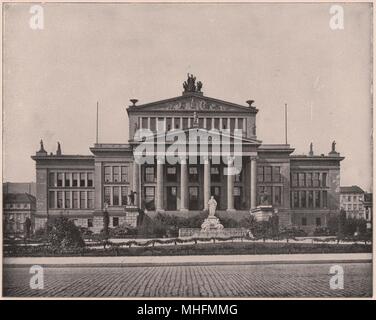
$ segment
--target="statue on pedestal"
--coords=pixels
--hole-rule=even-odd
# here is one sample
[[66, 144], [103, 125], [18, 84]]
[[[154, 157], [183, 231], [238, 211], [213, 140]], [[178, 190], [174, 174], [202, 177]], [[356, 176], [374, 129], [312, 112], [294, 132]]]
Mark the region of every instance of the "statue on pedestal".
[[215, 199], [214, 200], [214, 196], [211, 196], [211, 197], [208, 202], [209, 213], [209, 217], [213, 217], [215, 216], [216, 206], [217, 208], [217, 203]]

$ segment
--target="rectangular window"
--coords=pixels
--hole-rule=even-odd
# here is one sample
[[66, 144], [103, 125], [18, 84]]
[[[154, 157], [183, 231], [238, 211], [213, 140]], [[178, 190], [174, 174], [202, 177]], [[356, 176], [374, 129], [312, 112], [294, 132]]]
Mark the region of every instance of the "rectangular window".
[[188, 118], [183, 118], [183, 129], [187, 129], [188, 127]]
[[145, 187], [145, 208], [148, 210], [154, 210], [155, 208], [155, 200], [154, 187]]
[[264, 180], [264, 167], [260, 166], [258, 166], [257, 169], [257, 181], [259, 182], [263, 182]]
[[317, 191], [315, 193], [315, 207], [318, 208], [320, 207], [320, 193], [321, 192]]
[[219, 182], [221, 181], [220, 172], [220, 167], [218, 166], [212, 166], [210, 169], [211, 177], [211, 181], [214, 182]]
[[86, 186], [91, 187], [93, 186], [93, 172], [92, 174], [91, 172], [87, 174], [88, 179], [87, 182], [88, 185]]
[[63, 208], [63, 192], [61, 191], [58, 192], [58, 197], [57, 208]]
[[105, 174], [104, 178], [105, 182], [112, 182], [112, 168], [110, 166], [106, 166], [104, 169], [104, 176]]
[[240, 118], [238, 120], [238, 129], [243, 129], [243, 120], [244, 119]]
[[189, 166], [189, 182], [198, 182], [198, 168], [195, 166]]
[[73, 207], [74, 209], [78, 209], [79, 207], [79, 193], [78, 191], [74, 191], [73, 194]]
[[281, 205], [281, 192], [282, 188], [279, 186], [275, 187], [274, 186], [274, 191], [273, 196], [274, 194], [274, 199], [273, 204], [277, 206], [280, 205]]
[[299, 206], [299, 195], [297, 191], [295, 191], [292, 193], [293, 197], [293, 204], [294, 208], [298, 208]]
[[308, 191], [308, 206], [309, 208], [313, 208], [313, 191]]
[[313, 173], [313, 187], [318, 187], [320, 186], [319, 179], [319, 173]]
[[301, 202], [301, 206], [302, 208], [306, 208], [307, 207], [306, 200], [306, 191], [302, 191], [300, 192]]
[[87, 224], [88, 228], [94, 227], [93, 226], [93, 219], [87, 219]]
[[70, 187], [71, 175], [70, 173], [65, 173], [65, 187]]
[[167, 131], [171, 131], [169, 130], [173, 129], [172, 126], [172, 119], [171, 117], [167, 117], [166, 120], [166, 127]]
[[88, 194], [88, 207], [89, 209], [93, 209], [94, 207], [94, 193], [93, 191], [89, 191]]
[[268, 166], [264, 167], [264, 182], [272, 182], [272, 167]]
[[292, 187], [297, 187], [298, 185], [298, 174], [296, 173], [292, 173], [291, 175]]
[[55, 209], [55, 191], [49, 191], [49, 208], [53, 209], [54, 207]]
[[327, 173], [322, 173], [322, 187], [327, 187]]
[[128, 188], [123, 186], [122, 188], [121, 186], [121, 201], [122, 205], [127, 205], [128, 203], [127, 199], [128, 193]]
[[306, 217], [302, 217], [302, 226], [306, 226], [307, 224], [307, 218]]
[[164, 130], [165, 123], [164, 118], [157, 118], [157, 131], [164, 131], [165, 129]]
[[62, 187], [63, 185], [63, 173], [58, 173], [57, 176], [57, 185], [58, 187]]
[[55, 173], [54, 172], [50, 172], [49, 175], [49, 186], [51, 187], [55, 187], [56, 185], [55, 177]]
[[141, 125], [143, 129], [148, 129], [148, 118], [144, 117], [142, 117], [141, 120]]
[[312, 187], [312, 173], [306, 173], [306, 186], [308, 187]]
[[280, 168], [279, 166], [275, 166], [274, 168], [273, 166], [273, 182], [280, 182], [281, 180]]
[[316, 226], [321, 226], [321, 219], [322, 218], [318, 217], [314, 220], [316, 220]]
[[116, 206], [120, 205], [119, 200], [119, 187], [113, 187], [113, 205]]
[[67, 191], [65, 193], [65, 208], [69, 208], [71, 207], [70, 200], [70, 193], [71, 192]]
[[151, 117], [150, 120], [150, 130], [153, 132], [157, 131], [156, 130], [156, 119], [155, 117]]
[[78, 186], [79, 174], [77, 173], [73, 173], [72, 185], [73, 187], [77, 187]]
[[80, 207], [81, 209], [85, 209], [86, 207], [86, 198], [85, 193], [86, 192], [82, 191], [80, 193]]
[[299, 173], [299, 187], [305, 187], [305, 173]]
[[113, 182], [120, 182], [120, 168], [118, 166], [114, 166], [113, 169]]
[[220, 129], [220, 119], [219, 118], [215, 118], [214, 121], [214, 128], [218, 130]]
[[258, 189], [258, 201], [260, 205], [268, 205], [272, 204], [272, 187], [270, 186], [260, 186]]
[[145, 167], [145, 182], [154, 182], [155, 180], [155, 178], [154, 167]]
[[84, 173], [80, 173], [80, 187], [84, 187], [85, 186], [86, 174]]
[[167, 177], [166, 177], [168, 182], [176, 182], [177, 180], [177, 170], [176, 166], [167, 166], [166, 173]]
[[122, 166], [121, 169], [121, 181], [124, 182], [128, 182], [128, 167], [126, 166]]
[[104, 203], [108, 203], [106, 204], [109, 205], [111, 204], [111, 187], [104, 187]]
[[113, 227], [115, 227], [119, 226], [119, 218], [117, 217], [113, 217]]

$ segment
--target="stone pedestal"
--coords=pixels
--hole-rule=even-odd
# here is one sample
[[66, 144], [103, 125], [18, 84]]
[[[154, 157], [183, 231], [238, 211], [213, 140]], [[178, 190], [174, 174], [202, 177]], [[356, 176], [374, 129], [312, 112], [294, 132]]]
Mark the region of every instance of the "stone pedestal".
[[224, 228], [222, 224], [220, 222], [219, 218], [218, 218], [214, 216], [209, 216], [209, 217], [205, 219], [201, 226], [202, 231], [206, 231], [221, 230]]
[[274, 210], [272, 206], [270, 205], [260, 205], [250, 211], [251, 215], [255, 217], [256, 221], [260, 222], [261, 221], [269, 221], [269, 219], [273, 216]]

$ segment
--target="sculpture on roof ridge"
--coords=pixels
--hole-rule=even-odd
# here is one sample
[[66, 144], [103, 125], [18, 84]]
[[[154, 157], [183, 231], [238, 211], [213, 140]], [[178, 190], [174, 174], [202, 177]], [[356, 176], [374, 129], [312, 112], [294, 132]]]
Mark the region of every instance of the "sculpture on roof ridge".
[[191, 74], [188, 73], [187, 75], [187, 79], [183, 84], [184, 92], [201, 92], [202, 87], [203, 85], [201, 81], [198, 81], [196, 85], [196, 77]]

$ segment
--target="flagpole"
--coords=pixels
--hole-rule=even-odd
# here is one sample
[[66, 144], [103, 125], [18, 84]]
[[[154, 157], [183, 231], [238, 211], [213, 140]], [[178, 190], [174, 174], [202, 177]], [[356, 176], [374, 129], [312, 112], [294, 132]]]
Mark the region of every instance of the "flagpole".
[[99, 122], [99, 104], [97, 100], [97, 107], [96, 122], [96, 144], [98, 144], [98, 132], [99, 128], [98, 130], [99, 124], [98, 126]]
[[286, 146], [288, 144], [287, 139], [287, 103], [285, 103], [285, 142]]

